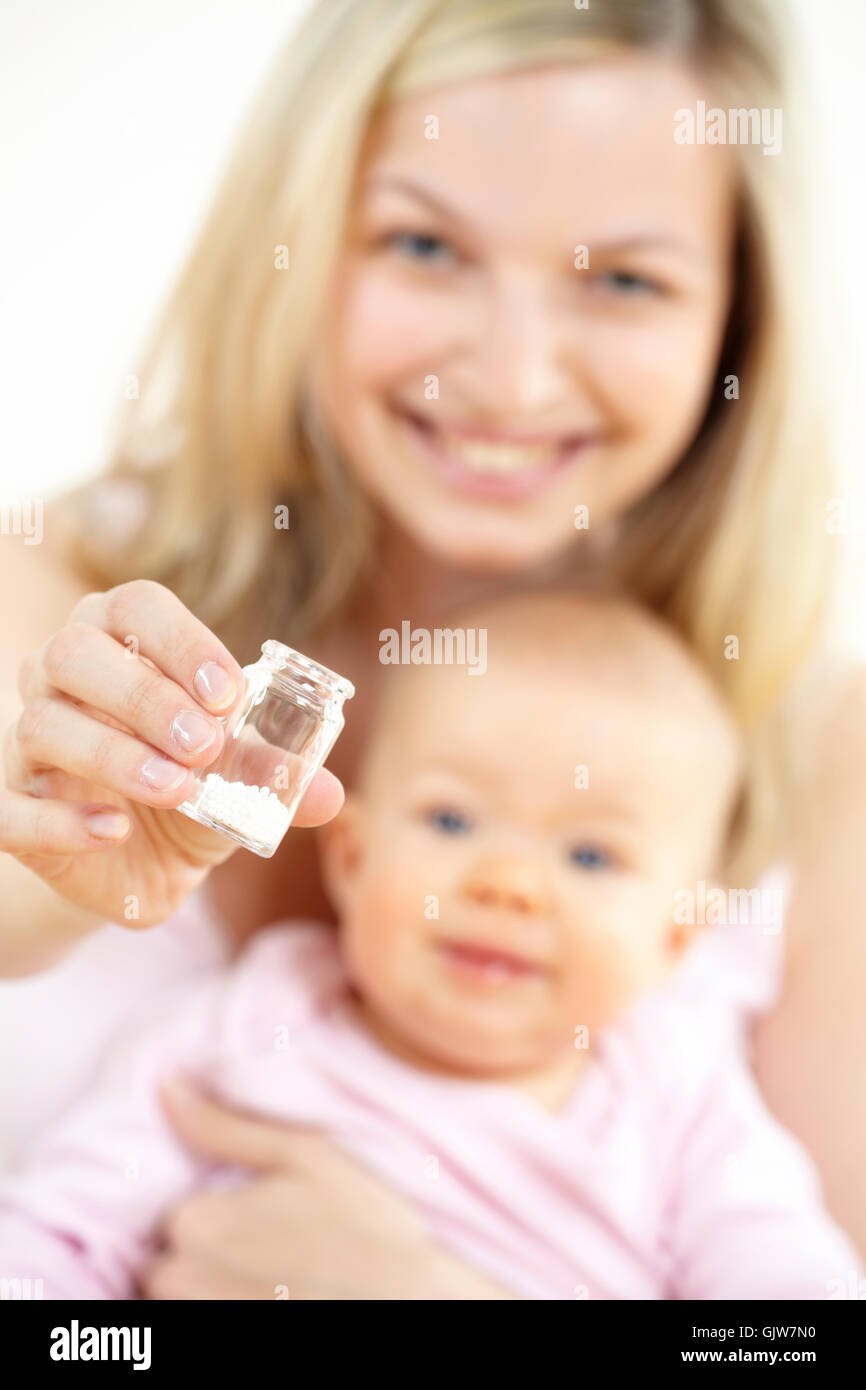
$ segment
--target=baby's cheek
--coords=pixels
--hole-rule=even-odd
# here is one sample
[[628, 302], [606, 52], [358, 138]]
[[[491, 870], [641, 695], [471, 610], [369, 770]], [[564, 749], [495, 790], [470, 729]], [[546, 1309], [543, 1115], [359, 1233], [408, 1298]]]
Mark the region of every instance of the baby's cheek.
[[395, 958], [405, 954], [419, 934], [430, 931], [431, 887], [420, 866], [415, 865], [412, 854], [391, 855], [387, 864], [372, 863], [361, 885], [355, 909], [347, 926], [354, 954], [375, 960], [379, 967], [384, 965], [386, 956]]
[[383, 832], [383, 846], [386, 852], [371, 862], [368, 883], [370, 900], [375, 902], [380, 913], [401, 928], [410, 930], [423, 924], [430, 916], [425, 917], [425, 909], [437, 889], [436, 874], [431, 869], [429, 861], [420, 854], [411, 836], [396, 836]]
[[651, 931], [624, 932], [615, 921], [599, 922], [598, 929], [573, 942], [569, 955], [564, 993], [575, 1016], [574, 1025], [597, 1029], [614, 1022], [638, 995], [659, 981], [661, 973], [661, 956]]

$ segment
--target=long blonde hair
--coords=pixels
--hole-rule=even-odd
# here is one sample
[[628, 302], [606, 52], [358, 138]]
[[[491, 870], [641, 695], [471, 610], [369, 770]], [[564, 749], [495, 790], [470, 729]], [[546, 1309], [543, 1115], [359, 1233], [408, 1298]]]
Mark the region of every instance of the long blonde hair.
[[[629, 44], [683, 56], [701, 67], [722, 105], [783, 108], [789, 147], [792, 110], [780, 55], [785, 47], [770, 0], [597, 0], [583, 10], [560, 0], [318, 0], [286, 45], [243, 133], [192, 253], [159, 322], [108, 474], [116, 486], [144, 486], [150, 502], [142, 525], [121, 543], [94, 525], [93, 484], [68, 495], [72, 557], [99, 588], [146, 576], [170, 586], [245, 662], [257, 654], [259, 641], [275, 634], [299, 643], [343, 613], [354, 585], [372, 570], [374, 523], [364, 498], [304, 393], [305, 356], [333, 279], [364, 135], [380, 104], [447, 82], [550, 63], [579, 63]], [[743, 146], [736, 289], [707, 416], [690, 449], [659, 487], [624, 518], [616, 563], [628, 591], [671, 620], [717, 679], [755, 747], [755, 778], [746, 819], [752, 826], [770, 814], [780, 786], [773, 712], [813, 645], [825, 612], [831, 551], [823, 518], [831, 487], [826, 433], [804, 292], [811, 280], [794, 241], [803, 208], [789, 154], [767, 159], [759, 148]], [[735, 375], [741, 398], [727, 401], [721, 383]], [[275, 527], [275, 508], [289, 507], [289, 531]], [[287, 247], [289, 268], [281, 270], [279, 247]]]

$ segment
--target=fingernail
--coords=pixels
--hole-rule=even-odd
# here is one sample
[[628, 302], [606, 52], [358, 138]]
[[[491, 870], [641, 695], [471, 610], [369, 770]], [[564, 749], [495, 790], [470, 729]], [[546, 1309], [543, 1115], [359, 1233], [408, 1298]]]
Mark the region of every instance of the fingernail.
[[124, 813], [104, 811], [89, 814], [86, 818], [86, 824], [90, 833], [99, 839], [121, 839], [127, 834], [130, 824], [129, 819]]
[[187, 775], [187, 770], [181, 767], [174, 761], [160, 754], [154, 754], [143, 765], [140, 772], [141, 779], [153, 790], [164, 791], [172, 790], [180, 785]]
[[33, 775], [27, 785], [24, 789], [28, 794], [39, 797], [48, 794], [51, 786], [51, 774], [48, 772], [41, 772]]
[[216, 737], [216, 725], [200, 713], [190, 710], [183, 710], [174, 717], [171, 726], [171, 738], [187, 752], [197, 753], [208, 747]]
[[233, 700], [236, 693], [236, 682], [217, 662], [209, 661], [202, 664], [197, 671], [194, 678], [194, 687], [204, 703], [216, 709], [226, 708]]

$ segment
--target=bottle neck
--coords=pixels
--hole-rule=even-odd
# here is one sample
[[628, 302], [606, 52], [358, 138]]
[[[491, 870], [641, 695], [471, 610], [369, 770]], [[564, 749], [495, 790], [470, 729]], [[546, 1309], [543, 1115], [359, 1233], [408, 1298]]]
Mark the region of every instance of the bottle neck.
[[325, 689], [285, 669], [280, 670], [265, 662], [264, 667], [264, 680], [273, 689], [307, 710], [316, 717], [322, 719], [333, 719], [341, 714], [344, 698], [341, 693]]
[[265, 665], [275, 686], [291, 693], [292, 697], [311, 705], [319, 704], [323, 708], [341, 708], [344, 700], [354, 695], [354, 689], [350, 682], [329, 669], [275, 640], [269, 640], [263, 644], [260, 664]]

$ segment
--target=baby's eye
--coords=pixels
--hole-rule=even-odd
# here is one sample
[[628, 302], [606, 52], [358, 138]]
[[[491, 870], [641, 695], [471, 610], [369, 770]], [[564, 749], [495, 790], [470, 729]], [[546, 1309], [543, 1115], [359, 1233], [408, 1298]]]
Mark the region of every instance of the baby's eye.
[[456, 811], [448, 808], [436, 808], [429, 813], [428, 818], [430, 824], [436, 829], [445, 834], [454, 835], [466, 834], [471, 828], [471, 824], [467, 817]]
[[399, 233], [387, 238], [388, 245], [410, 260], [431, 264], [446, 263], [454, 258], [454, 253], [446, 242], [433, 235], [410, 233]]
[[571, 863], [585, 869], [596, 871], [612, 867], [612, 858], [606, 851], [597, 846], [591, 845], [579, 845], [572, 848], [569, 852], [569, 858]]

